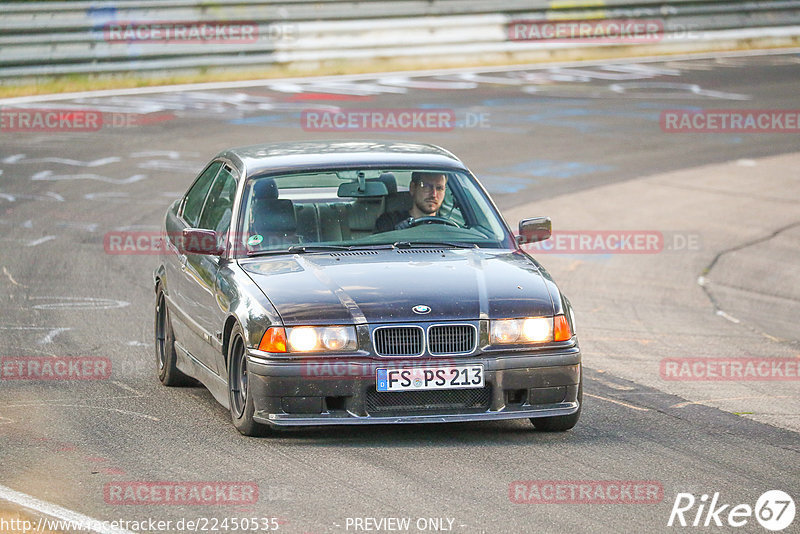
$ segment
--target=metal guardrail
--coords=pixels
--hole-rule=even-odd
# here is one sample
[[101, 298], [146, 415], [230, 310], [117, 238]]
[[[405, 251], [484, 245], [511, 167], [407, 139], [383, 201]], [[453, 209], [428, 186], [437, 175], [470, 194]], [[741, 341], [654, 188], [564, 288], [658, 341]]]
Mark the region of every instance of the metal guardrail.
[[[513, 39], [510, 28], [518, 21], [584, 21], [589, 22], [621, 20], [658, 21], [660, 46], [725, 39], [750, 39], [765, 35], [787, 39], [800, 38], [800, 0], [716, 1], [680, 0], [504, 0], [500, 13], [496, 4], [482, 0], [123, 0], [112, 2], [6, 2], [0, 10], [0, 79], [16, 77], [231, 67], [257, 67], [304, 62], [367, 59], [427, 57], [435, 55], [512, 53], [532, 50], [634, 44], [623, 42], [594, 42], [584, 39]], [[127, 39], [116, 40], [111, 28], [179, 22], [220, 23], [248, 28], [255, 38], [200, 42]]]

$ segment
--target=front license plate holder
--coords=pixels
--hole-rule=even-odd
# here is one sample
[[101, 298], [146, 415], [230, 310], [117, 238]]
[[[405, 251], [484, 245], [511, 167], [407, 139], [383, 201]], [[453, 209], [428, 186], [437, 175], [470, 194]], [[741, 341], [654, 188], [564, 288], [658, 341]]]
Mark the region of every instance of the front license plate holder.
[[458, 389], [479, 389], [485, 386], [484, 368], [482, 364], [420, 367], [396, 368], [377, 368], [376, 373], [376, 391], [381, 392], [435, 390]]

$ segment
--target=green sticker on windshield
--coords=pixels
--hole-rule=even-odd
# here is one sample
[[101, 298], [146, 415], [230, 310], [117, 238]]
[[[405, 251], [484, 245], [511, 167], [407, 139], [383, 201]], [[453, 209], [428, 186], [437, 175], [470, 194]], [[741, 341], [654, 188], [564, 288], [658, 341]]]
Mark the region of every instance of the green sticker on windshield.
[[263, 241], [263, 236], [257, 234], [255, 235], [250, 236], [247, 243], [251, 246], [255, 246], [259, 244]]

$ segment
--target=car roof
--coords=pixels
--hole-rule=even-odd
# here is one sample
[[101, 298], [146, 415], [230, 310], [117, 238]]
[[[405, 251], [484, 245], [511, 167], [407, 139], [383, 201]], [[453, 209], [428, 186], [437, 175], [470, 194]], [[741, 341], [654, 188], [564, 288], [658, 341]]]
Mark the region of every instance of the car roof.
[[248, 176], [305, 170], [317, 170], [329, 168], [427, 168], [438, 168], [458, 170], [467, 170], [462, 162], [448, 151], [437, 146], [429, 144], [411, 143], [403, 141], [327, 141], [321, 140], [262, 144], [228, 149], [217, 155], [233, 162]]

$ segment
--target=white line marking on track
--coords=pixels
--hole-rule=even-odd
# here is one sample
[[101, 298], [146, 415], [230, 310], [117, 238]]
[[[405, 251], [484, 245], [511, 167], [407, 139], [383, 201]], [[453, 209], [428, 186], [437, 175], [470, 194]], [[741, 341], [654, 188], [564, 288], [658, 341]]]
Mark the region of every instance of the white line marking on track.
[[48, 331], [50, 332], [36, 342], [41, 345], [46, 344], [52, 343], [55, 337], [61, 333], [71, 330], [71, 328], [55, 328]]
[[97, 167], [121, 161], [120, 157], [109, 157], [86, 161], [76, 160], [65, 158], [54, 157], [34, 158], [27, 158], [26, 154], [17, 154], [4, 158], [1, 162], [10, 164], [23, 163], [55, 163], [72, 166], [91, 167]]
[[34, 181], [53, 181], [76, 180], [81, 180], [85, 179], [120, 185], [131, 184], [146, 179], [148, 175], [140, 174], [133, 175], [127, 178], [122, 178], [118, 179], [96, 174], [55, 175], [52, 170], [45, 170], [35, 173], [30, 179]]
[[[104, 90], [29, 96], [0, 99], [0, 105], [6, 105], [67, 100], [80, 98], [172, 93], [185, 91], [237, 89], [241, 88], [273, 86], [292, 83], [304, 84], [329, 81], [335, 82], [340, 81], [374, 80], [388, 74], [376, 72], [363, 74], [252, 80], [233, 82], [212, 82], [191, 84]], [[512, 72], [528, 70], [544, 70], [556, 67], [614, 65], [687, 61], [707, 59], [716, 60], [727, 57], [751, 57], [775, 55], [786, 55], [800, 52], [800, 48], [775, 49], [689, 54], [677, 56], [648, 56], [628, 58], [619, 58], [604, 60], [590, 60], [489, 67], [475, 67], [391, 72], [391, 76], [422, 77], [474, 72], [483, 73]]]
[[723, 311], [724, 310], [717, 310], [716, 314], [722, 317], [727, 320], [736, 324], [740, 324], [741, 322], [740, 320]]
[[125, 384], [121, 382], [114, 380], [111, 381], [111, 382], [121, 388], [131, 393], [133, 393], [141, 397], [144, 397], [144, 394]]
[[613, 399], [608, 398], [596, 395], [584, 393], [586, 396], [598, 399], [603, 400], [639, 411], [651, 411], [647, 408], [640, 407]]
[[16, 281], [8, 270], [4, 265], [2, 269], [3, 274], [7, 277], [12, 284], [25, 288], [27, 288], [27, 286], [25, 286]]
[[[119, 528], [111, 528], [110, 523], [101, 521], [57, 505], [44, 501], [2, 485], [0, 485], [0, 499], [16, 504], [24, 508], [35, 511], [60, 520], [71, 522], [73, 527], [90, 527], [85, 530], [101, 534], [133, 534], [132, 531]], [[38, 525], [43, 526], [41, 520]], [[84, 530], [84, 528], [76, 528], [79, 530]], [[64, 530], [74, 530], [72, 528]]]
[[26, 246], [29, 247], [34, 247], [44, 243], [51, 240], [56, 239], [57, 236], [52, 235], [48, 235], [38, 239], [28, 242]]
[[100, 298], [84, 297], [49, 296], [43, 297], [30, 297], [30, 300], [50, 300], [63, 301], [44, 304], [34, 305], [33, 308], [42, 310], [55, 309], [98, 310], [121, 308], [129, 306], [129, 302], [120, 300]]

